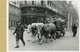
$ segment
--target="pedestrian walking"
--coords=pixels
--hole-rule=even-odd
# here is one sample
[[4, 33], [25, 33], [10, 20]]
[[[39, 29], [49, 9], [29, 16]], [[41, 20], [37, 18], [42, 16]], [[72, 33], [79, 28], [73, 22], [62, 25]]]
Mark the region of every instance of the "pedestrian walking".
[[72, 27], [73, 37], [75, 37], [77, 32], [77, 27], [75, 23], [71, 25], [73, 26]]
[[14, 48], [19, 48], [19, 41], [20, 39], [25, 47], [25, 42], [23, 38], [24, 29], [22, 24], [20, 23], [18, 23], [16, 28], [13, 34], [17, 33], [16, 34], [16, 38], [15, 36], [16, 40], [16, 47]]

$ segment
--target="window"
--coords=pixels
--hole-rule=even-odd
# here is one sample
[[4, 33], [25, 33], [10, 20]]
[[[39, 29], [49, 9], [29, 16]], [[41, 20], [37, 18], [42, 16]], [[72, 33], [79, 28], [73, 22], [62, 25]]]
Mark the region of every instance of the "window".
[[9, 23], [10, 25], [11, 28], [11, 19]]
[[32, 1], [32, 5], [34, 5], [34, 1]]
[[46, 2], [49, 4], [47, 5], [51, 5], [51, 1]]
[[27, 1], [25, 1], [25, 4], [27, 4]]
[[11, 28], [13, 25], [13, 21], [11, 21]]
[[50, 2], [50, 6], [53, 6], [53, 2], [51, 0]]
[[12, 7], [14, 6], [10, 4], [10, 7]]
[[14, 25], [16, 28], [16, 21], [14, 21]]
[[44, 5], [44, 1], [41, 1], [41, 5]]
[[15, 1], [12, 3], [17, 4]]

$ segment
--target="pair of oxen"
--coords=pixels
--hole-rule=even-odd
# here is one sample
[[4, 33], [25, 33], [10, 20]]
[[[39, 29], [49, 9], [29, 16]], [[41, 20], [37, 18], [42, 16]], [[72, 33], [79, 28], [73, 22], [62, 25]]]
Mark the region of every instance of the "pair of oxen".
[[31, 37], [36, 38], [34, 37], [38, 37], [40, 45], [41, 43], [42, 45], [42, 37], [44, 36], [46, 39], [46, 44], [48, 41], [48, 39], [50, 39], [52, 43], [52, 39], [55, 39], [56, 41], [56, 39], [61, 37], [61, 34], [65, 35], [62, 33], [60, 32], [62, 31], [58, 31], [57, 32], [56, 27], [54, 23], [43, 24], [45, 23], [33, 23], [30, 25], [28, 25], [28, 31], [26, 32], [31, 33], [32, 33]]

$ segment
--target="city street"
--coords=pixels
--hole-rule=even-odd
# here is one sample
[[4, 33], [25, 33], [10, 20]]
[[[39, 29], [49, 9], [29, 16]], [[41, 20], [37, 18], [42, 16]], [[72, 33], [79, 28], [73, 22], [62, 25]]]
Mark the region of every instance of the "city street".
[[[29, 1], [28, 0], [24, 1], [9, 1], [8, 3], [9, 7], [8, 11], [9, 10], [8, 14], [9, 16], [8, 15], [9, 20], [8, 25], [10, 26], [7, 26], [11, 29], [8, 29], [8, 50], [11, 51], [79, 51], [79, 29], [77, 28], [78, 29], [77, 33], [75, 37], [73, 37], [73, 34], [71, 30], [68, 30], [72, 27], [75, 27], [72, 29], [76, 29], [76, 26], [80, 27], [79, 26], [79, 20], [78, 9], [77, 11], [78, 7], [74, 7], [78, 5], [75, 5], [79, 2], [69, 1], [56, 1], [50, 0], [52, 1], [46, 0], [42, 0], [36, 1], [38, 0], [33, 0]], [[17, 34], [13, 35], [14, 30], [9, 30], [12, 29], [16, 28], [18, 30], [15, 32], [20, 33], [24, 30], [23, 26], [27, 28], [28, 26], [28, 24], [29, 26], [30, 24], [29, 29], [30, 27], [33, 33], [36, 29], [36, 27], [40, 25], [41, 26], [38, 30], [40, 30], [41, 33], [45, 33], [49, 31], [49, 33], [54, 33], [51, 30], [57, 31], [54, 29], [60, 30], [64, 28], [64, 27], [69, 29], [64, 32], [66, 32], [64, 37], [62, 37], [59, 39], [54, 40], [54, 38], [52, 42], [51, 43], [50, 39], [48, 39], [48, 43], [46, 43], [46, 41], [45, 37], [42, 37], [42, 41], [43, 39], [41, 46], [39, 43], [38, 37], [35, 38], [35, 40], [32, 38], [30, 33], [27, 33], [27, 30], [24, 31], [24, 35], [23, 37], [26, 45], [24, 46], [20, 40], [19, 43], [19, 48], [15, 48], [16, 46], [16, 40], [15, 35]], [[19, 39], [20, 38], [23, 36], [19, 35]], [[44, 25], [44, 27], [43, 24], [47, 24], [49, 25]], [[35, 25], [37, 24], [37, 26], [33, 26]], [[55, 24], [52, 24], [53, 22]], [[43, 28], [40, 28], [42, 27], [43, 25]], [[76, 4], [74, 4], [75, 2]], [[51, 24], [49, 24], [50, 22]]]
[[78, 51], [79, 49], [79, 30], [77, 33], [76, 37], [73, 37], [72, 35], [72, 31], [66, 31], [66, 33], [64, 37], [62, 37], [59, 39], [53, 40], [55, 39], [53, 39], [52, 43], [49, 39], [47, 44], [45, 41], [45, 39], [43, 36], [43, 41], [42, 45], [40, 45], [37, 38], [35, 38], [35, 43], [33, 43], [33, 40], [30, 36], [32, 35], [28, 34], [27, 33], [25, 30], [24, 35], [24, 39], [26, 44], [24, 47], [23, 45], [21, 41], [20, 40], [20, 44], [19, 48], [15, 48], [16, 44], [15, 37], [12, 33], [15, 31], [13, 30], [9, 30], [8, 34], [9, 38], [8, 39], [9, 43], [8, 41], [9, 51]]

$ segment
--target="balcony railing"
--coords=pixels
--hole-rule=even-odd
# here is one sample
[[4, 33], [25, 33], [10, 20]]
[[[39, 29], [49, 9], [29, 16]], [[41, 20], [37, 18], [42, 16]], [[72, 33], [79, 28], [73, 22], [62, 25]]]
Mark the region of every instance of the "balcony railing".
[[40, 16], [44, 16], [44, 14], [38, 13], [26, 13], [21, 15], [35, 15]]

